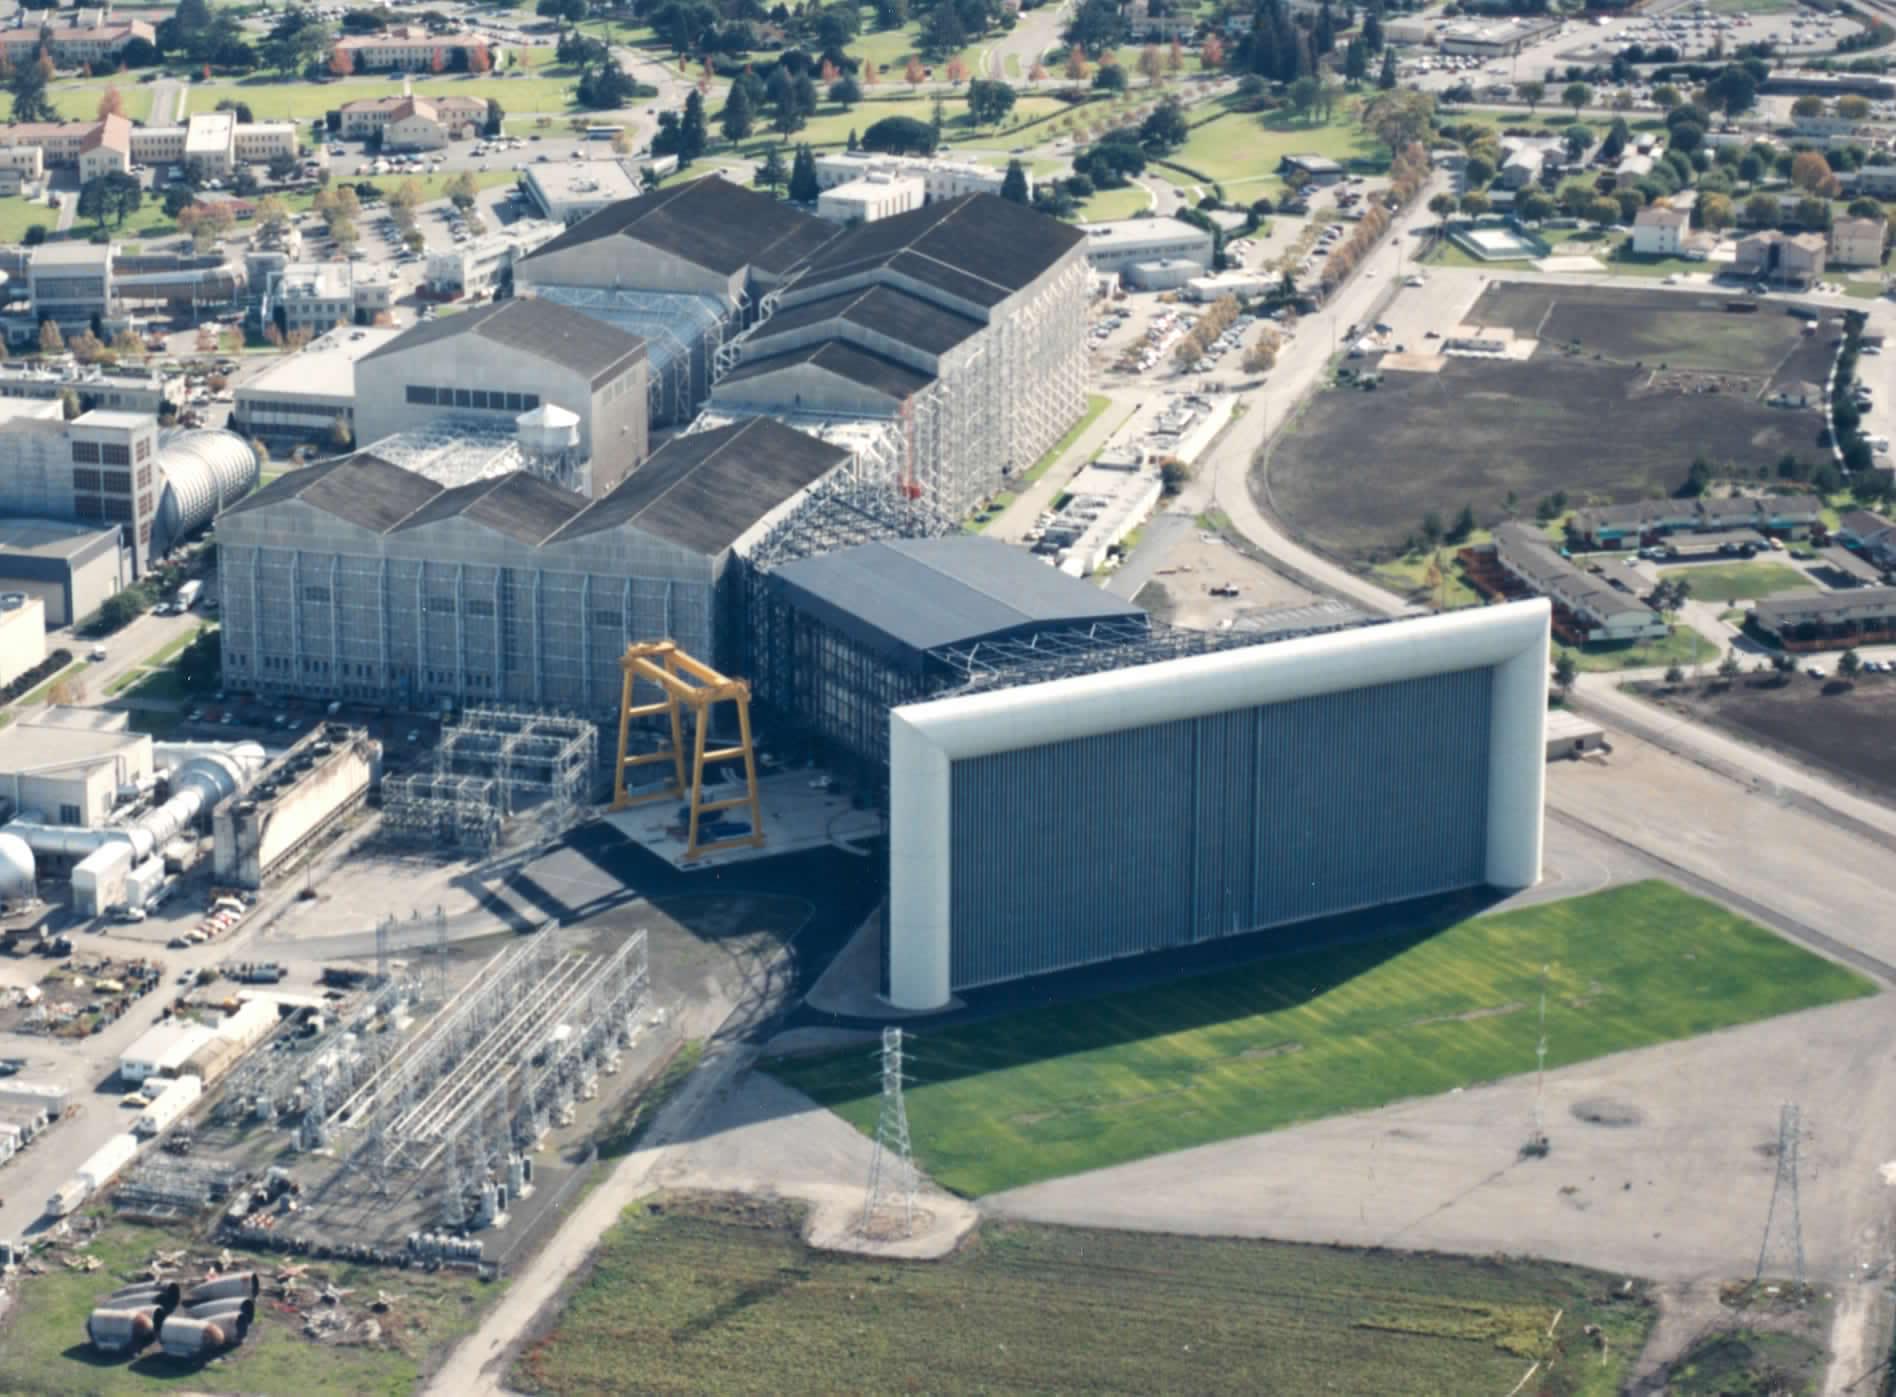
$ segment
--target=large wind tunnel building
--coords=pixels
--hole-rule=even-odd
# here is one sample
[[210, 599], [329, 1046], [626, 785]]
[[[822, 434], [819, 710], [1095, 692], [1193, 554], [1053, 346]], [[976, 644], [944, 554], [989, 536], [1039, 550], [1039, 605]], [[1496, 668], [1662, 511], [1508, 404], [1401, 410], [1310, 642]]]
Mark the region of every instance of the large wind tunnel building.
[[[891, 1004], [906, 1011], [942, 1008], [965, 990], [1477, 886], [1520, 889], [1540, 873], [1549, 612], [1543, 600], [1255, 644], [928, 700], [894, 709], [889, 727], [889, 862], [885, 986]], [[1427, 816], [1418, 819], [1416, 793], [1427, 791]]]

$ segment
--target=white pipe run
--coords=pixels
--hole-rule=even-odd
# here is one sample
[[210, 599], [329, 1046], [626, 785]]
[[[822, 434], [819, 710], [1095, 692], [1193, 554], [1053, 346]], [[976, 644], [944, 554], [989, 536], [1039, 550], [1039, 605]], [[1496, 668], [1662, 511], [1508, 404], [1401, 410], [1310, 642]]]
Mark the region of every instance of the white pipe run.
[[126, 825], [86, 828], [50, 825], [14, 819], [3, 828], [23, 839], [36, 854], [87, 857], [110, 845], [130, 845], [133, 864], [141, 863], [220, 800], [247, 787], [268, 761], [262, 746], [254, 742], [154, 744], [154, 762], [170, 765], [171, 797]]

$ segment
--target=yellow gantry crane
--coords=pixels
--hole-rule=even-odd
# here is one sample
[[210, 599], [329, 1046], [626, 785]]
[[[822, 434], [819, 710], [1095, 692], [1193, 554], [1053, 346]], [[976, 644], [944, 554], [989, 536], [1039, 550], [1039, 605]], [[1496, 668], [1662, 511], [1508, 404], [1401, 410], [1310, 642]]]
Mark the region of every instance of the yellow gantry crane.
[[[727, 677], [685, 653], [672, 641], [634, 643], [620, 660], [624, 675], [614, 779], [614, 812], [658, 800], [688, 799], [687, 862], [705, 853], [747, 845], [759, 849], [764, 843], [749, 714], [749, 687], [745, 681]], [[741, 759], [745, 770], [744, 794], [710, 801], [704, 800], [704, 775], [707, 764]], [[699, 844], [700, 816], [747, 806], [751, 821], [750, 833]], [[628, 756], [628, 739], [633, 718], [668, 716], [670, 745], [650, 753]], [[740, 738], [737, 746], [706, 748], [714, 707], [723, 701], [735, 704]], [[663, 788], [630, 795], [624, 778], [629, 767], [669, 762], [673, 781]], [[666, 696], [660, 701], [634, 705], [634, 686], [640, 679], [659, 687]], [[688, 782], [684, 746], [684, 710], [692, 712], [694, 732]]]

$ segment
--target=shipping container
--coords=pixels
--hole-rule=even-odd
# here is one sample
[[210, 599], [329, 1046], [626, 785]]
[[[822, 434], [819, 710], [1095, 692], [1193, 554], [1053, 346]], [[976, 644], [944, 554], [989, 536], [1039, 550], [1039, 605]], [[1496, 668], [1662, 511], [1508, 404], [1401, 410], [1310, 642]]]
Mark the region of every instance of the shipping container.
[[45, 1211], [48, 1216], [63, 1217], [75, 1210], [91, 1192], [91, 1187], [84, 1180], [75, 1177], [64, 1184], [49, 1198]]
[[100, 1189], [110, 1182], [136, 1154], [139, 1144], [137, 1137], [129, 1132], [113, 1136], [80, 1166], [76, 1172], [76, 1178], [84, 1182], [90, 1191]]

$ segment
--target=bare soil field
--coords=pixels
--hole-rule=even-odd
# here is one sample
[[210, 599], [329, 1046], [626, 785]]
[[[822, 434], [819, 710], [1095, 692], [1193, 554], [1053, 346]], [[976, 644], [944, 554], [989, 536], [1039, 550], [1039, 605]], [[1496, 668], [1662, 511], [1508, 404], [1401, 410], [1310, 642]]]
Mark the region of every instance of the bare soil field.
[[1781, 684], [1775, 680], [1745, 680], [1728, 687], [1716, 684], [1686, 686], [1662, 694], [1640, 685], [1643, 696], [1658, 705], [1771, 747], [1883, 800], [1896, 801], [1896, 677], [1863, 674], [1848, 688], [1838, 688], [1836, 681], [1821, 682], [1800, 674]]
[[1788, 452], [1812, 455], [1822, 423], [1815, 412], [1782, 410], [1732, 396], [1649, 391], [1651, 370], [1559, 356], [1547, 358], [1544, 351], [1528, 362], [1451, 359], [1438, 374], [1387, 374], [1376, 391], [1331, 387], [1318, 392], [1271, 453], [1263, 469], [1263, 502], [1301, 534], [1337, 556], [1378, 560], [1393, 556], [1431, 510], [1448, 520], [1466, 503], [1484, 526], [1504, 517], [1511, 494], [1516, 511], [1530, 518], [1537, 500], [1563, 490], [1573, 503], [1635, 500], [1679, 488], [1696, 454], [1749, 469], [1771, 464]]

